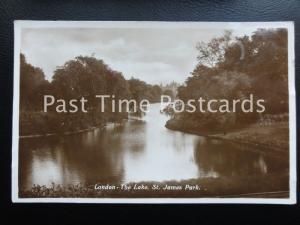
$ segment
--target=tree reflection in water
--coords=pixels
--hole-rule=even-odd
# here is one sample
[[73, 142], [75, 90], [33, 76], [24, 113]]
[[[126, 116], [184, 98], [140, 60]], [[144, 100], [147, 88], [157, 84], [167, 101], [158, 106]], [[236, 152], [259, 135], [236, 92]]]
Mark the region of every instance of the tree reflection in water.
[[152, 104], [148, 114], [138, 120], [130, 120], [117, 124], [108, 124], [104, 129], [96, 129], [89, 132], [63, 136], [20, 140], [19, 160], [19, 183], [22, 188], [31, 188], [34, 184], [49, 185], [53, 182], [64, 185], [81, 183], [96, 184], [110, 184], [127, 182], [185, 180], [199, 178], [231, 178], [238, 179], [245, 176], [264, 176], [272, 173], [281, 172], [288, 168], [288, 160], [274, 158], [244, 149], [242, 146], [218, 140], [213, 140], [198, 136], [170, 130], [164, 127], [168, 117], [163, 114], [159, 113], [160, 104]]
[[280, 168], [287, 168], [288, 162], [284, 160], [280, 162], [278, 159], [276, 160], [273, 158], [257, 152], [247, 150], [242, 148], [241, 146], [218, 140], [206, 138], [199, 140], [195, 147], [195, 152], [194, 150], [196, 164], [198, 165], [200, 171], [207, 172], [214, 171], [218, 176], [227, 177], [239, 176], [260, 175], [265, 175], [269, 173], [276, 172]]

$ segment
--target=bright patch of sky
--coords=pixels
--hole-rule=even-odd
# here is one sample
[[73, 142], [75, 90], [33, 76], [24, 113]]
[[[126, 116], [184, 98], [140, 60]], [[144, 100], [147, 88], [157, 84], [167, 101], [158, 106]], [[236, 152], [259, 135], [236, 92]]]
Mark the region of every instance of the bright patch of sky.
[[[122, 72], [126, 79], [133, 77], [137, 78], [152, 84], [169, 83], [173, 81], [181, 83], [190, 75], [197, 63], [196, 59], [197, 55], [196, 44], [200, 41], [207, 42], [213, 38], [221, 36], [225, 30], [220, 28], [217, 29], [212, 27], [203, 29], [183, 28], [166, 29], [148, 28], [124, 28], [120, 29], [114, 28], [26, 28], [22, 32], [21, 52], [25, 54], [27, 62], [42, 69], [46, 75], [46, 79], [51, 80], [55, 70], [58, 66], [62, 66], [67, 61], [73, 59], [77, 56], [92, 56], [101, 59], [113, 69]], [[239, 29], [232, 30], [234, 36], [250, 35], [255, 29], [244, 28], [239, 27]]]

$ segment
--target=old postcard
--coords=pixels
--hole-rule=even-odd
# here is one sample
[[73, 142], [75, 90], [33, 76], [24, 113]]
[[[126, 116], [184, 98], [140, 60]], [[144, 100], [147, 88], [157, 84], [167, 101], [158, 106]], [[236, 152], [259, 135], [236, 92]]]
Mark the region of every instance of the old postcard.
[[294, 22], [143, 22], [15, 21], [13, 138], [12, 161], [12, 201], [17, 202], [128, 203], [245, 203], [294, 204], [296, 200], [296, 134], [295, 121]]

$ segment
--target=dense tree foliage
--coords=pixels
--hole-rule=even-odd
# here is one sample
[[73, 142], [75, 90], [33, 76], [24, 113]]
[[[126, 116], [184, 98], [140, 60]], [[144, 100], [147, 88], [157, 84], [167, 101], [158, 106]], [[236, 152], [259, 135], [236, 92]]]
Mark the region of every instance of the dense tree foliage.
[[20, 60], [20, 93], [21, 91], [20, 100], [20, 106], [21, 110], [36, 110], [40, 107], [37, 107], [42, 104], [43, 98], [43, 94], [48, 91], [49, 85], [49, 81], [45, 80], [45, 76], [41, 68], [34, 67], [26, 62], [25, 56], [21, 53]]
[[[134, 99], [138, 102], [145, 98], [152, 102], [159, 102], [161, 94], [169, 95], [173, 98], [177, 93], [177, 97], [185, 102], [191, 99], [197, 100], [201, 97], [207, 100], [214, 99], [246, 99], [251, 93], [256, 98], [265, 100], [265, 114], [280, 114], [288, 112], [288, 64], [287, 29], [259, 29], [250, 36], [246, 36], [233, 38], [231, 32], [226, 32], [223, 36], [212, 39], [209, 43], [199, 42], [196, 47], [198, 54], [197, 58], [198, 64], [187, 79], [184, 85], [180, 86], [174, 82], [166, 86], [151, 85], [134, 78], [126, 80], [120, 72], [113, 70], [101, 60], [91, 57], [80, 56], [67, 62], [62, 66], [57, 68], [50, 83], [46, 80], [42, 69], [33, 66], [26, 62], [25, 56], [21, 54], [20, 67], [20, 128], [21, 134], [42, 133], [72, 131], [104, 124], [109, 121], [116, 122], [128, 117], [127, 113], [111, 112], [107, 106], [105, 113], [100, 113], [99, 100], [94, 95], [113, 95], [115, 99]], [[239, 110], [233, 113], [203, 113], [198, 110], [192, 113], [178, 113], [167, 123], [167, 127], [177, 129], [193, 131], [205, 130], [216, 131], [234, 128], [255, 122], [259, 117], [259, 113], [244, 113]], [[60, 114], [52, 112], [43, 113], [43, 97], [46, 93], [65, 100], [87, 98], [89, 113], [66, 113]], [[106, 104], [111, 104], [110, 99]]]
[[[267, 109], [267, 113], [272, 114], [288, 112], [288, 54], [287, 29], [258, 29], [251, 37], [245, 36], [241, 38], [237, 38], [235, 42], [230, 46], [228, 48], [225, 53], [225, 61], [219, 64], [219, 68], [222, 70], [232, 70], [247, 74], [252, 79], [252, 93], [266, 100]], [[240, 60], [241, 45], [243, 46], [244, 52], [244, 57]]]
[[[20, 102], [21, 106], [20, 125], [20, 130], [21, 134], [44, 133], [72, 131], [102, 125], [108, 122], [117, 122], [128, 117], [127, 112], [119, 112], [118, 105], [116, 105], [115, 112], [112, 112], [112, 99], [105, 100], [105, 112], [101, 110], [100, 100], [94, 97], [97, 95], [105, 95], [114, 96], [115, 101], [122, 99], [134, 99], [138, 102], [143, 99], [147, 99], [151, 102], [159, 102], [162, 91], [158, 85], [150, 85], [137, 79], [126, 80], [120, 72], [113, 70], [101, 60], [91, 57], [86, 57], [80, 56], [67, 62], [62, 66], [57, 68], [50, 84], [45, 78], [43, 71], [39, 68], [34, 67], [25, 61], [25, 55], [21, 55], [21, 97]], [[58, 99], [62, 99], [66, 101], [73, 99], [79, 100], [83, 97], [87, 100], [88, 114], [81, 111], [74, 113], [57, 113], [53, 107], [48, 113], [43, 112], [43, 100], [46, 93], [54, 96]]]
[[[288, 76], [287, 31], [284, 29], [258, 29], [251, 37], [247, 36], [233, 38], [231, 32], [225, 32], [224, 36], [212, 39], [209, 43], [199, 43], [196, 47], [198, 51], [198, 63], [195, 69], [187, 79], [184, 85], [178, 88], [178, 98], [185, 102], [192, 98], [196, 100], [201, 97], [205, 99], [243, 99], [252, 93], [255, 98], [264, 99], [266, 109], [265, 114], [278, 114], [288, 112]], [[249, 114], [238, 111], [235, 113], [201, 113], [198, 109], [195, 113], [188, 113], [184, 112], [176, 115], [166, 124], [169, 128], [193, 131], [220, 131], [227, 127], [227, 129], [235, 128], [255, 122], [259, 117], [258, 113], [251, 113]]]
[[145, 82], [138, 79], [132, 78], [129, 80], [128, 80], [130, 92], [132, 96], [132, 99], [134, 99], [138, 102], [142, 100], [143, 99], [147, 99], [151, 102], [158, 102], [160, 101], [160, 97], [162, 93], [162, 91], [159, 85], [152, 85], [148, 84]]

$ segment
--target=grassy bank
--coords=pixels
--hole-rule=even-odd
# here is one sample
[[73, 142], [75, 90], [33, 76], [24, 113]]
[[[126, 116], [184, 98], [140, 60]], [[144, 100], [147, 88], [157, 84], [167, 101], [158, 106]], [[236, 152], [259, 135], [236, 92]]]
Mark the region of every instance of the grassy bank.
[[261, 126], [260, 124], [256, 123], [249, 126], [229, 130], [225, 133], [221, 133], [214, 131], [204, 130], [200, 128], [194, 129], [193, 126], [182, 126], [175, 121], [169, 120], [166, 125], [167, 129], [175, 130], [187, 133], [194, 134], [211, 138], [219, 139], [244, 145], [250, 147], [254, 147], [258, 150], [262, 151], [266, 153], [280, 153], [288, 155], [289, 149], [289, 126], [288, 121], [282, 122], [273, 123], [269, 125], [265, 126]]
[[[289, 189], [288, 172], [285, 171], [280, 174], [269, 174], [265, 176], [251, 176], [239, 177], [217, 178], [192, 179], [183, 181], [153, 182], [143, 182], [126, 184], [131, 186], [138, 185], [148, 186], [149, 190], [124, 190], [120, 189], [110, 190], [99, 190], [95, 189], [95, 184], [87, 185], [77, 184], [79, 185], [62, 186], [53, 184], [51, 187], [41, 186], [35, 186], [28, 190], [20, 190], [20, 197], [26, 198], [63, 197], [98, 198], [112, 197], [115, 198], [124, 198], [128, 197], [133, 198], [145, 198], [162, 197], [179, 198], [212, 197], [229, 197], [236, 198], [244, 196], [249, 197], [267, 197], [287, 198]], [[162, 190], [166, 185], [171, 186], [181, 186], [183, 190]], [[185, 190], [186, 185], [193, 186], [198, 185], [199, 189], [197, 190]], [[157, 190], [152, 189], [153, 185], [156, 185], [161, 189]]]
[[271, 125], [267, 126], [261, 126], [257, 124], [252, 125], [246, 128], [230, 132], [226, 134], [209, 135], [209, 137], [220, 139], [237, 143], [248, 145], [252, 147], [259, 147], [260, 150], [268, 152], [272, 151], [279, 153], [288, 154], [289, 148], [289, 130], [288, 121], [283, 123], [275, 123]]

